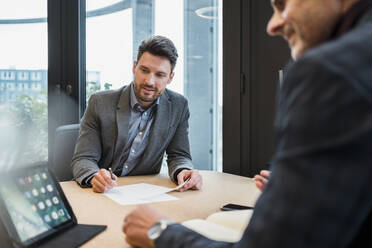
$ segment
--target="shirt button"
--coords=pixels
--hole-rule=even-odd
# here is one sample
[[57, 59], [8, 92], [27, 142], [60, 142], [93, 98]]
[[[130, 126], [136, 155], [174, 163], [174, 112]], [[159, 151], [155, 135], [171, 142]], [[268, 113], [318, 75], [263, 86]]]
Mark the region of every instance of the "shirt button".
[[126, 165], [123, 167], [126, 169], [128, 169], [128, 166]]
[[142, 135], [142, 132], [139, 132], [139, 135]]
[[135, 151], [136, 150], [132, 149], [132, 153], [135, 153]]

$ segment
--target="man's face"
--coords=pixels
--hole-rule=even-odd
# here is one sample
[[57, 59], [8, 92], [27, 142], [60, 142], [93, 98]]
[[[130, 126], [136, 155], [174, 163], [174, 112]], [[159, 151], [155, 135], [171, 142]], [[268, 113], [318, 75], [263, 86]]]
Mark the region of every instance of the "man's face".
[[155, 56], [148, 52], [144, 52], [140, 58], [139, 61], [135, 61], [133, 66], [134, 80], [134, 91], [138, 101], [142, 107], [149, 107], [155, 100], [161, 96], [165, 89], [167, 84], [169, 84], [173, 78], [174, 74], [175, 73], [171, 73], [171, 64], [169, 60], [165, 57]]
[[309, 49], [315, 47], [328, 40], [332, 34], [335, 26], [341, 17], [344, 11], [346, 1], [340, 0], [271, 0], [274, 11], [274, 13], [267, 26], [267, 32], [271, 35], [281, 35], [286, 39], [289, 45], [293, 59], [297, 59], [305, 52]]

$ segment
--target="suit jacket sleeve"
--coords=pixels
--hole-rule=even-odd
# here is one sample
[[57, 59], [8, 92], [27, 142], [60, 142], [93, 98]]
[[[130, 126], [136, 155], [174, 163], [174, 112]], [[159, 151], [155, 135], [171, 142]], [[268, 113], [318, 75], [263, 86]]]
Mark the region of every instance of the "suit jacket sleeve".
[[188, 169], [192, 169], [193, 167], [191, 160], [189, 140], [188, 134], [189, 130], [189, 126], [188, 122], [190, 114], [189, 112], [187, 100], [184, 98], [184, 103], [180, 120], [173, 137], [166, 150], [167, 154], [168, 171], [170, 177], [174, 182], [174, 175], [176, 171], [182, 168]]
[[74, 155], [72, 159], [72, 171], [75, 179], [81, 186], [85, 187], [88, 185], [84, 184], [84, 179], [88, 177], [94, 173], [99, 171], [99, 168], [97, 164], [101, 156], [100, 124], [96, 115], [96, 95], [92, 95], [89, 100], [88, 106], [83, 117], [81, 124], [79, 136], [75, 147], [75, 151]]
[[[353, 78], [335, 65], [330, 65], [321, 57], [317, 60], [311, 57], [298, 61], [289, 71], [282, 88], [276, 131], [278, 139], [271, 178], [265, 190], [257, 201], [254, 213], [240, 241], [233, 247], [303, 247], [345, 247], [354, 239], [366, 220], [372, 208], [372, 168], [371, 164], [372, 158], [372, 112], [371, 103], [358, 93], [358, 86], [354, 87]], [[197, 247], [230, 247], [230, 244], [211, 241], [182, 227], [167, 229], [156, 243], [160, 247]]]
[[234, 243], [220, 242], [211, 240], [179, 224], [175, 224], [169, 226], [161, 235], [158, 239], [155, 240], [155, 248], [167, 248], [171, 247], [180, 248], [190, 248], [194, 247], [207, 248], [211, 247], [216, 248], [224, 248], [233, 247]]

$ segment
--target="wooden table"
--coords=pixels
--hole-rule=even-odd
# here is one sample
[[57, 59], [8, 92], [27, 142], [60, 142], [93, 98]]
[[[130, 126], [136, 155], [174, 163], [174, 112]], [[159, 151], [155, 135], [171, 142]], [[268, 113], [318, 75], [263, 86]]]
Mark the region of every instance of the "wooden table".
[[[174, 196], [179, 200], [153, 203], [149, 204], [175, 221], [180, 222], [195, 218], [200, 218], [204, 219], [211, 214], [219, 211], [220, 206], [229, 203], [233, 203], [245, 205], [253, 205], [261, 192], [255, 187], [254, 181], [250, 178], [238, 176], [230, 174], [211, 171], [199, 171], [203, 177], [203, 188], [197, 191], [175, 192], [169, 193]], [[96, 224], [107, 225], [107, 229], [93, 239], [86, 243], [83, 247], [108, 247], [112, 248], [125, 247], [130, 247], [126, 244], [122, 228], [123, 218], [137, 206], [133, 205], [123, 206], [118, 204], [102, 194], [94, 193], [91, 189], [81, 188], [74, 182], [62, 182], [61, 185], [71, 206], [80, 224]], [[118, 186], [140, 183], [146, 183], [168, 187], [175, 187], [175, 184], [169, 179], [168, 175], [160, 174], [159, 175], [143, 176], [123, 177], [118, 179]]]

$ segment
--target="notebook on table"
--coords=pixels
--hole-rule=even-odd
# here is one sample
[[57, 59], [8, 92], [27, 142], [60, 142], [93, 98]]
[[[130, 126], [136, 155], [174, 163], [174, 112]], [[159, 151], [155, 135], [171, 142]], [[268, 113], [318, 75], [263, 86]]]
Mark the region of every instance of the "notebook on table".
[[47, 162], [33, 165], [1, 173], [0, 178], [0, 239], [3, 239], [1, 243], [10, 247], [51, 247], [55, 248], [64, 247], [78, 247], [106, 229], [106, 226], [98, 225], [88, 225], [78, 224], [72, 209], [63, 192], [58, 182], [48, 168]]

